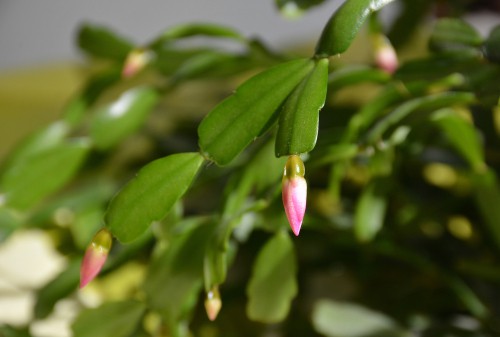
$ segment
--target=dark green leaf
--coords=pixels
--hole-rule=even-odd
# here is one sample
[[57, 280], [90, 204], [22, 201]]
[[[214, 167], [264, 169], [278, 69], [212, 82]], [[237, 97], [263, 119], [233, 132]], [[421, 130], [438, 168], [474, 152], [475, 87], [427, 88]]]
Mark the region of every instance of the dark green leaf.
[[158, 93], [154, 89], [147, 87], [136, 87], [126, 92], [116, 101], [111, 104], [100, 109], [92, 122], [90, 132], [93, 140], [98, 148], [106, 149], [115, 145], [134, 132], [142, 125], [157, 102], [159, 97]]
[[500, 247], [500, 227], [498, 224], [498, 219], [500, 219], [500, 189], [498, 185], [498, 181], [494, 173], [490, 170], [484, 173], [473, 173], [471, 177], [473, 184], [473, 192], [476, 206], [479, 210], [481, 216], [491, 235], [492, 240], [499, 249]]
[[52, 311], [56, 303], [61, 299], [67, 296], [77, 289], [80, 277], [80, 272], [81, 259], [75, 259], [70, 261], [67, 267], [51, 281], [38, 291], [34, 311], [34, 315], [36, 319], [42, 319], [47, 317]]
[[429, 41], [430, 48], [436, 51], [444, 51], [471, 52], [474, 54], [479, 55], [479, 47], [481, 46], [483, 39], [475, 29], [466, 22], [460, 19], [454, 18], [445, 18], [438, 21], [435, 26]]
[[371, 241], [382, 228], [387, 207], [387, 199], [388, 179], [376, 178], [369, 183], [364, 189], [358, 201], [355, 212], [354, 223], [354, 231], [357, 239], [361, 242], [366, 242]]
[[281, 231], [271, 238], [261, 250], [258, 255], [253, 268], [252, 276], [247, 287], [247, 294], [249, 298], [247, 305], [247, 314], [250, 319], [266, 323], [274, 323], [282, 321], [288, 313], [292, 299], [296, 296], [298, 289], [296, 278], [297, 267], [295, 253], [293, 244], [288, 234]]
[[433, 114], [431, 120], [440, 127], [450, 142], [461, 155], [468, 161], [472, 168], [478, 172], [484, 171], [486, 167], [484, 160], [482, 145], [479, 141], [477, 133], [473, 125], [457, 115], [455, 111], [451, 109], [442, 109]]
[[457, 104], [465, 104], [472, 103], [475, 99], [474, 95], [470, 93], [460, 92], [446, 92], [413, 99], [408, 101], [396, 108], [381, 120], [370, 130], [366, 136], [367, 143], [372, 143], [380, 138], [387, 129], [399, 122], [413, 112], [420, 109], [437, 109]]
[[11, 165], [1, 178], [0, 183], [0, 189], [6, 200], [6, 204], [14, 208], [23, 209], [29, 208], [45, 197], [54, 192], [66, 184], [73, 176], [84, 160], [89, 150], [89, 145], [87, 141], [83, 140], [77, 140], [58, 144], [29, 155], [17, 161]]
[[203, 271], [203, 263], [207, 245], [214, 230], [214, 223], [208, 222], [204, 219], [200, 219], [192, 229], [182, 225], [183, 232], [172, 236], [169, 241], [169, 246], [160, 253], [151, 265], [144, 286], [149, 305], [153, 308], [160, 311], [168, 322], [172, 323], [182, 318], [192, 309], [196, 301], [198, 293], [202, 285]]
[[343, 53], [348, 49], [361, 27], [370, 14], [378, 10], [394, 0], [347, 0], [342, 5], [332, 16], [324, 28], [320, 38], [316, 47], [316, 55], [322, 57], [327, 57]]
[[102, 27], [85, 24], [80, 29], [78, 33], [78, 44], [81, 49], [91, 56], [99, 58], [114, 60], [119, 61], [123, 61], [134, 46], [131, 42], [117, 35], [113, 32], [106, 28]]
[[71, 327], [75, 337], [125, 337], [132, 336], [140, 321], [145, 309], [144, 303], [133, 300], [118, 302], [109, 302], [104, 304], [99, 307], [92, 309], [87, 309], [81, 312]]
[[138, 237], [147, 230], [153, 221], [162, 219], [179, 198], [186, 192], [203, 162], [203, 157], [198, 153], [183, 153], [172, 155], [153, 161], [141, 169], [136, 177], [119, 192], [111, 202], [106, 217], [106, 224], [115, 237], [124, 243], [132, 241]]
[[300, 59], [288, 62], [269, 69], [249, 79], [238, 88], [234, 94], [215, 107], [203, 120], [198, 129], [200, 147], [206, 156], [220, 165], [228, 164], [256, 138], [268, 129], [277, 117], [277, 111], [279, 107], [290, 93], [313, 68], [314, 62], [308, 59]]
[[331, 300], [320, 300], [315, 304], [312, 315], [312, 322], [315, 330], [322, 335], [330, 337], [374, 337], [378, 336], [391, 337], [403, 337], [407, 334], [399, 327], [395, 321], [383, 314], [353, 303], [344, 303]]
[[490, 34], [484, 44], [484, 50], [487, 58], [491, 61], [496, 63], [500, 63], [500, 25], [498, 25], [491, 30]]
[[321, 59], [316, 62], [315, 67], [308, 76], [303, 79], [301, 83], [297, 86], [288, 98], [280, 114], [279, 124], [277, 133], [275, 153], [277, 157], [288, 155], [305, 153], [311, 151], [315, 146], [318, 134], [319, 120], [319, 112], [325, 102], [327, 90], [328, 78], [328, 67], [329, 63], [328, 59]]
[[322, 4], [326, 0], [275, 0], [275, 2], [278, 7], [283, 15], [290, 18], [294, 18], [299, 16], [306, 10], [312, 7]]

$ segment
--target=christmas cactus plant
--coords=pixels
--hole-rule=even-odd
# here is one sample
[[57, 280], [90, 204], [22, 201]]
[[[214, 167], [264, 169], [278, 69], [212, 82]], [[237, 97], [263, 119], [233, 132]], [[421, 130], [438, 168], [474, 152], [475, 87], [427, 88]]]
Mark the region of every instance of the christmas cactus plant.
[[[460, 17], [469, 7], [466, 1], [345, 0], [325, 25], [314, 50], [301, 57], [269, 47], [263, 40], [246, 37], [234, 29], [216, 24], [196, 23], [170, 27], [155, 38], [137, 45], [102, 26], [82, 25], [77, 44], [97, 65], [80, 93], [68, 103], [59, 120], [34, 133], [12, 151], [2, 167], [0, 178], [0, 237], [5, 241], [13, 231], [34, 227], [58, 232], [65, 241], [57, 248], [68, 257], [68, 268], [36, 293], [35, 319], [47, 318], [58, 301], [79, 292], [81, 311], [72, 324], [73, 336], [317, 336], [348, 337], [393, 336], [495, 336], [500, 334], [499, 314], [500, 212], [500, 187], [497, 176], [500, 169], [500, 25], [484, 36]], [[323, 1], [276, 0], [276, 5], [285, 13], [320, 6]], [[354, 40], [365, 42], [363, 60], [353, 64], [348, 55]], [[396, 18], [390, 26], [381, 20], [380, 10], [393, 1]], [[98, 306], [87, 306], [80, 298], [93, 289], [102, 299]], [[413, 53], [410, 41], [425, 40], [429, 50]], [[117, 296], [108, 296], [105, 280], [114, 280]], [[205, 37], [209, 43], [185, 44], [191, 37]], [[0, 332], [18, 337], [16, 328], [4, 326]], [[224, 48], [220, 40], [238, 48]]]

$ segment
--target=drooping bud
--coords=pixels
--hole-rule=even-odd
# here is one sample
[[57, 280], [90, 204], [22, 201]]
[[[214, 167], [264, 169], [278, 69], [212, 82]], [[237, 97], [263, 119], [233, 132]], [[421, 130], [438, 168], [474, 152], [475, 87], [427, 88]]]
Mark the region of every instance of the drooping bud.
[[217, 286], [215, 286], [209, 291], [208, 291], [206, 299], [204, 303], [208, 318], [213, 322], [216, 318], [222, 306], [222, 302], [221, 300], [219, 291]]
[[129, 78], [135, 75], [140, 71], [152, 60], [153, 54], [151, 51], [142, 49], [133, 49], [128, 55], [124, 63], [122, 71], [122, 78]]
[[110, 232], [106, 229], [102, 229], [97, 232], [86, 250], [82, 263], [80, 271], [80, 288], [82, 288], [95, 278], [100, 271], [106, 260], [112, 244], [112, 237]]
[[296, 155], [289, 156], [289, 157], [285, 166], [282, 182], [282, 198], [286, 214], [290, 225], [294, 234], [298, 236], [300, 231], [306, 207], [307, 195], [307, 181], [304, 179], [305, 171], [304, 165], [300, 157]]
[[378, 68], [379, 68], [390, 74], [394, 73], [397, 68], [399, 64], [396, 52], [389, 40], [383, 35], [378, 33], [372, 35], [372, 39], [375, 53], [375, 62]]

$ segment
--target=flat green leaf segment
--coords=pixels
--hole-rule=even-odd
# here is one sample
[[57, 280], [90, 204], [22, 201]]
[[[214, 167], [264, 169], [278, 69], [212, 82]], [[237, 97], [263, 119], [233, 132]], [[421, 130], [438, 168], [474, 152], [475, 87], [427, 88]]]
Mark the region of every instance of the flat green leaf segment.
[[368, 186], [364, 190], [357, 204], [354, 219], [354, 231], [357, 239], [361, 242], [371, 241], [380, 230], [382, 228], [387, 206], [386, 193], [387, 195], [387, 185], [388, 181], [385, 179], [379, 178], [371, 181]]
[[157, 102], [159, 97], [158, 93], [154, 89], [147, 87], [137, 87], [126, 92], [116, 101], [111, 104], [100, 109], [92, 122], [90, 132], [93, 140], [98, 148], [106, 149], [115, 145], [138, 129], [144, 122], [152, 109]]
[[182, 320], [196, 303], [197, 297], [202, 286], [203, 272], [203, 261], [207, 247], [210, 242], [209, 238], [212, 237], [215, 225], [202, 220], [194, 224], [194, 228], [190, 228], [188, 224], [184, 223], [178, 226], [185, 232], [176, 234], [170, 237], [168, 247], [158, 254], [156, 258], [150, 266], [144, 288], [149, 304], [152, 308], [161, 312], [170, 324]]
[[488, 37], [484, 44], [484, 50], [487, 58], [491, 61], [496, 63], [500, 63], [500, 25], [498, 25], [492, 29], [489, 36]]
[[429, 41], [429, 45], [433, 50], [440, 51], [456, 51], [461, 52], [469, 50], [479, 52], [478, 48], [482, 45], [483, 40], [479, 33], [471, 26], [463, 20], [454, 18], [445, 18], [438, 21], [435, 26]]
[[89, 25], [83, 25], [78, 32], [78, 46], [89, 55], [94, 57], [119, 61], [124, 60], [128, 54], [133, 48], [133, 44], [125, 39], [119, 36], [106, 28]]
[[353, 303], [344, 303], [331, 300], [319, 300], [314, 307], [312, 315], [312, 322], [314, 327], [317, 332], [325, 336], [332, 337], [367, 337], [371, 336], [398, 337], [406, 336], [406, 333], [389, 317], [383, 314]]
[[324, 105], [326, 98], [328, 82], [328, 67], [329, 63], [328, 59], [321, 59], [316, 62], [315, 67], [307, 77], [305, 77], [288, 98], [280, 115], [278, 131], [276, 141], [276, 157], [287, 155], [305, 153], [311, 151], [315, 146], [318, 134], [319, 120], [319, 111]]
[[258, 255], [253, 268], [253, 273], [247, 288], [247, 294], [249, 298], [247, 305], [247, 314], [250, 319], [266, 323], [274, 323], [279, 322], [285, 318], [289, 311], [292, 299], [296, 296], [298, 289], [296, 278], [296, 270], [297, 272], [296, 259], [293, 244], [288, 234], [284, 232], [279, 232], [267, 242]]
[[331, 56], [343, 53], [348, 49], [363, 24], [370, 14], [378, 10], [394, 0], [346, 0], [342, 6], [335, 12], [328, 22], [323, 31], [316, 48], [316, 55], [324, 57]]
[[182, 24], [171, 28], [167, 30], [150, 45], [154, 48], [163, 46], [161, 45], [178, 39], [199, 36], [219, 38], [226, 38], [244, 41], [244, 37], [235, 30], [229, 27], [211, 23], [195, 23], [193, 24]]
[[130, 336], [140, 322], [140, 320], [145, 310], [144, 304], [140, 302], [131, 300], [120, 302], [115, 302], [107, 303], [94, 309], [88, 309], [83, 311], [72, 325], [72, 329], [75, 337], [125, 337]]
[[457, 115], [453, 109], [442, 109], [433, 114], [432, 121], [442, 130], [452, 146], [463, 156], [474, 170], [478, 172], [485, 171], [486, 167], [484, 160], [483, 150], [482, 145], [479, 141], [476, 131], [472, 124]]
[[199, 153], [182, 153], [172, 155], [153, 161], [141, 169], [136, 177], [119, 192], [111, 202], [105, 220], [110, 231], [122, 242], [126, 243], [134, 240], [147, 230], [153, 221], [161, 220], [180, 197], [186, 192], [204, 160]]
[[56, 191], [67, 183], [74, 175], [83, 162], [89, 150], [89, 142], [85, 140], [76, 140], [53, 144], [49, 142], [40, 148], [26, 147], [11, 164], [1, 177], [0, 186], [0, 193], [5, 199], [5, 204], [13, 208], [22, 209], [26, 209], [33, 206], [47, 196]]
[[205, 156], [220, 165], [227, 165], [256, 138], [264, 132], [273, 124], [277, 117], [277, 110], [290, 93], [314, 67], [314, 61], [309, 59], [297, 59], [271, 68], [249, 79], [238, 88], [234, 94], [223, 101], [218, 105], [207, 115], [198, 128], [199, 144]]

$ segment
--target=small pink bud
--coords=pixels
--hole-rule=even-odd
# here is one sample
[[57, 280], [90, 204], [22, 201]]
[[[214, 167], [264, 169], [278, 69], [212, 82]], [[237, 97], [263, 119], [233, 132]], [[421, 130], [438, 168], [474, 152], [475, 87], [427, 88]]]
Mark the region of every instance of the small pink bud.
[[378, 68], [379, 68], [390, 74], [394, 73], [397, 68], [399, 64], [396, 52], [392, 45], [386, 37], [380, 34], [373, 35], [373, 41], [375, 52], [375, 62]]
[[289, 157], [285, 167], [282, 183], [282, 198], [286, 214], [290, 225], [294, 234], [298, 236], [300, 231], [306, 207], [307, 195], [307, 183], [304, 178], [305, 172], [304, 164], [298, 155], [293, 155]]
[[102, 229], [96, 233], [86, 251], [82, 263], [80, 271], [80, 289], [85, 286], [97, 276], [105, 262], [112, 244], [112, 237], [110, 233], [107, 229]]
[[219, 291], [217, 286], [214, 286], [207, 294], [207, 296], [205, 302], [205, 307], [207, 314], [208, 318], [213, 322], [216, 318], [222, 306], [222, 302], [221, 300]]
[[122, 78], [130, 78], [135, 75], [140, 71], [151, 61], [152, 57], [152, 52], [148, 50], [138, 49], [133, 49], [128, 55], [124, 63], [122, 71]]

